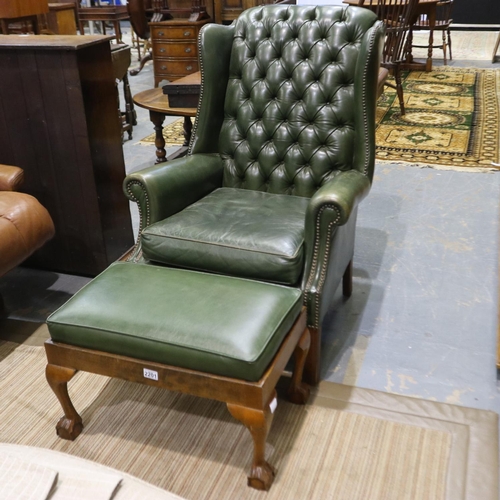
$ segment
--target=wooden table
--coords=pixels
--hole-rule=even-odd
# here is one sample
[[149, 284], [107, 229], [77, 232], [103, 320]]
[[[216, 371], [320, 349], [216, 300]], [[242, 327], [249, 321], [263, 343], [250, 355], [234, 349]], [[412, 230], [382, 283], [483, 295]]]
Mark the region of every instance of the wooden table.
[[[413, 60], [411, 49], [412, 32], [410, 30], [409, 39], [409, 51], [407, 55], [407, 62], [403, 65], [404, 69], [420, 70], [424, 70], [428, 72], [432, 70], [432, 49], [437, 6], [440, 0], [419, 0], [416, 13], [415, 19], [412, 24], [422, 15], [426, 15], [429, 21], [429, 42], [428, 55], [425, 63], [418, 63]], [[364, 8], [368, 8], [372, 10], [376, 10], [377, 6], [376, 0], [373, 1], [371, 5], [368, 4], [369, 0], [365, 0], [366, 4], [360, 6], [360, 0], [343, 0], [344, 3], [350, 6], [359, 6]]]
[[[171, 108], [168, 100], [168, 96], [164, 94], [162, 88], [153, 88], [134, 95], [133, 100], [136, 105], [145, 109], [149, 110], [150, 118], [155, 128], [156, 163], [167, 161], [185, 155], [188, 147], [191, 136], [192, 126], [191, 118], [196, 116], [197, 108]], [[175, 116], [184, 117], [184, 134], [185, 140], [183, 146], [173, 154], [167, 157], [165, 147], [165, 140], [163, 136], [163, 124], [166, 116]], [[201, 81], [201, 77], [199, 71], [184, 78], [177, 80], [176, 84], [192, 85]]]
[[117, 43], [122, 43], [120, 21], [129, 19], [129, 16], [126, 5], [114, 6], [109, 6], [87, 7], [79, 8], [78, 12], [79, 20], [79, 30], [83, 34], [82, 21], [101, 21], [103, 26], [103, 34], [105, 34], [105, 22], [109, 22], [113, 23], [115, 31], [115, 36]]

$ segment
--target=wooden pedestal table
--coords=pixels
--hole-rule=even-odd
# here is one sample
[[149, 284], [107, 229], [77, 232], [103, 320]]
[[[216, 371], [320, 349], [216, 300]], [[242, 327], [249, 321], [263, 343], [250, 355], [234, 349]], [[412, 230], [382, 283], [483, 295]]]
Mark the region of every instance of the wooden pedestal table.
[[47, 320], [51, 338], [45, 344], [47, 359], [46, 375], [48, 382], [62, 406], [64, 415], [56, 426], [58, 435], [65, 439], [74, 440], [83, 430], [82, 419], [69, 398], [67, 384], [79, 370], [126, 380], [224, 402], [231, 414], [248, 428], [253, 440], [253, 459], [248, 485], [257, 489], [269, 490], [275, 475], [275, 470], [265, 459], [265, 444], [277, 403], [275, 388], [291, 356], [295, 354], [295, 365], [287, 397], [296, 404], [305, 404], [309, 396], [309, 387], [301, 381], [310, 342], [310, 333], [306, 325], [306, 312], [302, 304], [302, 292], [296, 288], [212, 274], [133, 263], [115, 263], [85, 287]]
[[[133, 100], [136, 105], [145, 109], [149, 110], [150, 119], [154, 125], [156, 135], [155, 139], [156, 153], [156, 163], [160, 163], [169, 160], [185, 155], [188, 147], [191, 136], [192, 125], [191, 118], [196, 116], [197, 108], [170, 108], [168, 96], [164, 94], [162, 88], [153, 88], [134, 95]], [[177, 151], [167, 158], [165, 147], [165, 140], [163, 136], [163, 124], [166, 116], [173, 116], [184, 117], [184, 141], [183, 146]], [[177, 84], [183, 82], [187, 85], [201, 81], [199, 72], [176, 81]]]

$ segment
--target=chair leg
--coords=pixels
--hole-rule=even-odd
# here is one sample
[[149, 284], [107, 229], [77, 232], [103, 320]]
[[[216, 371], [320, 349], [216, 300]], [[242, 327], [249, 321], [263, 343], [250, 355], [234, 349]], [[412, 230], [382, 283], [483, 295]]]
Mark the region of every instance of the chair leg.
[[352, 295], [353, 283], [352, 285], [353, 275], [353, 263], [352, 258], [345, 270], [343, 277], [342, 286], [343, 295], [346, 297], [350, 297]]
[[449, 59], [452, 60], [452, 48], [451, 33], [449, 28], [447, 31], [448, 48], [449, 50]]
[[394, 76], [396, 84], [396, 88], [400, 106], [401, 111], [401, 115], [405, 115], [405, 108], [403, 90], [401, 78], [400, 70], [398, 67], [394, 72]]
[[443, 53], [444, 65], [447, 65], [447, 47], [446, 34], [444, 30], [442, 32], [442, 45]]
[[304, 368], [311, 341], [310, 331], [306, 328], [294, 351], [295, 365], [290, 386], [288, 390], [288, 397], [291, 402], [297, 404], [306, 404], [310, 394], [310, 389], [308, 385], [302, 381]]
[[[269, 429], [271, 425], [273, 417], [269, 404], [262, 410], [244, 407], [228, 403], [227, 407], [232, 416], [243, 424], [250, 431], [253, 441], [254, 448], [253, 453], [253, 461], [250, 474], [248, 477], [248, 486], [260, 490], [269, 490], [275, 476], [276, 471], [265, 459], [265, 445]], [[273, 392], [270, 402], [276, 398], [276, 391]]]
[[303, 376], [304, 381], [311, 386], [315, 386], [319, 383], [320, 379], [321, 342], [321, 329], [309, 328], [310, 336], [310, 346], [306, 357]]
[[76, 374], [76, 370], [59, 366], [48, 364], [46, 368], [46, 378], [50, 386], [57, 397], [64, 411], [64, 417], [61, 418], [56, 426], [57, 435], [64, 439], [73, 440], [81, 433], [83, 427], [82, 419], [75, 409], [69, 397], [67, 388], [67, 384], [72, 378]]

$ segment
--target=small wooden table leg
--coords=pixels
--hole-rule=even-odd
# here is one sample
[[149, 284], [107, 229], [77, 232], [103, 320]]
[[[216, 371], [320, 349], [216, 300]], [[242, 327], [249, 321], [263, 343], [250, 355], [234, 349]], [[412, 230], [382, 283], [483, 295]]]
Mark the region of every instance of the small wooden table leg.
[[252, 435], [254, 447], [253, 456], [253, 461], [250, 474], [248, 477], [248, 485], [253, 488], [260, 490], [268, 490], [272, 484], [276, 473], [275, 469], [265, 460], [265, 446], [268, 432], [272, 423], [273, 415], [270, 405], [276, 398], [276, 391], [273, 391], [273, 395], [269, 403], [261, 410], [227, 403], [227, 407], [233, 417], [243, 423], [248, 429]]
[[155, 137], [156, 155], [156, 163], [161, 163], [166, 161], [165, 140], [163, 136], [163, 123], [165, 119], [165, 114], [156, 112], [154, 111], [150, 111], [150, 120], [153, 122], [156, 135]]
[[72, 378], [76, 374], [76, 370], [69, 368], [48, 364], [46, 368], [46, 378], [50, 386], [57, 397], [64, 411], [64, 417], [61, 418], [56, 426], [57, 433], [62, 439], [74, 440], [81, 432], [83, 428], [82, 420], [70, 400], [67, 388], [67, 384]]
[[118, 43], [122, 43], [122, 37], [121, 32], [120, 21], [114, 21], [115, 34], [116, 42]]

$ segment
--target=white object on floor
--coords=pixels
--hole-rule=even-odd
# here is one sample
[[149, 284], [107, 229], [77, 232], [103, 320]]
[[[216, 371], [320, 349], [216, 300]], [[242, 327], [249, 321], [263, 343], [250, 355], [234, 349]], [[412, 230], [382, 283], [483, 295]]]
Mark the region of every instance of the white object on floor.
[[0, 456], [0, 498], [4, 500], [45, 500], [48, 496], [56, 482], [58, 476], [57, 472], [41, 464], [28, 461], [9, 455], [1, 453]]
[[[27, 462], [37, 469], [43, 469], [52, 470], [57, 478], [55, 488], [50, 496], [50, 500], [101, 500], [113, 498], [113, 500], [183, 500], [181, 497], [143, 481], [128, 474], [97, 463], [57, 451], [41, 448], [10, 444], [0, 444], [0, 459], [7, 456], [9, 461]], [[16, 500], [46, 500], [47, 494], [43, 497], [41, 487], [38, 496], [10, 497], [4, 496], [0, 485], [0, 499], [5, 500], [9, 499]], [[5, 471], [1, 469], [0, 478], [4, 477]]]

